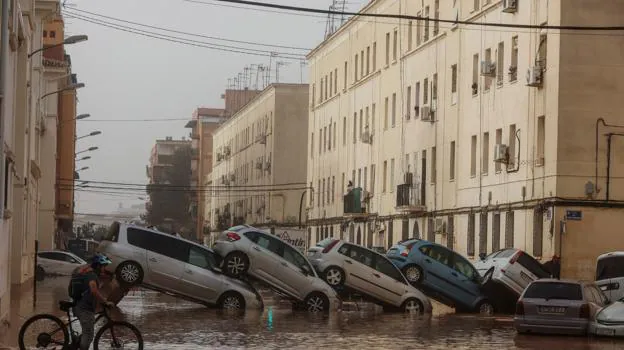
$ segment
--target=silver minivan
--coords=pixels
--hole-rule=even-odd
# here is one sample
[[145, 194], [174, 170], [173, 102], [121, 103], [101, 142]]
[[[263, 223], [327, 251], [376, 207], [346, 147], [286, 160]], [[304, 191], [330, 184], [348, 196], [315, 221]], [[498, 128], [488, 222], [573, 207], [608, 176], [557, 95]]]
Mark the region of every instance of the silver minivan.
[[193, 301], [226, 309], [263, 308], [261, 295], [249, 284], [222, 274], [218, 267], [217, 258], [214, 252], [206, 247], [173, 235], [134, 225], [114, 222], [96, 250], [109, 257], [113, 263], [111, 267], [115, 272], [118, 281], [127, 286], [142, 285], [148, 288], [169, 293]]
[[596, 283], [609, 299], [614, 301], [624, 298], [624, 252], [618, 251], [603, 254], [598, 257], [596, 265]]

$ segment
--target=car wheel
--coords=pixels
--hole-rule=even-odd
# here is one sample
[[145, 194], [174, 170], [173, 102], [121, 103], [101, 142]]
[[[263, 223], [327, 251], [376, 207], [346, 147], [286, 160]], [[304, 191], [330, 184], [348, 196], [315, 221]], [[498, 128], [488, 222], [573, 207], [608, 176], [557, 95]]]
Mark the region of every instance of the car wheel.
[[245, 308], [245, 301], [243, 297], [239, 293], [233, 292], [227, 292], [222, 295], [218, 304], [221, 309], [226, 310], [241, 310]]
[[422, 281], [423, 277], [423, 273], [421, 268], [417, 265], [409, 265], [405, 267], [404, 267], [402, 271], [405, 276], [410, 283], [419, 283]]
[[37, 266], [36, 270], [35, 277], [37, 281], [43, 281], [45, 278], [45, 271], [42, 266]]
[[486, 300], [485, 300], [481, 302], [480, 302], [478, 307], [477, 309], [480, 315], [489, 316], [493, 315], [495, 311], [494, 306], [490, 301]]
[[240, 277], [248, 271], [249, 265], [249, 261], [247, 257], [242, 253], [238, 252], [235, 252], [228, 255], [224, 260], [223, 266], [226, 274], [231, 277]]
[[326, 282], [327, 283], [332, 287], [338, 287], [343, 285], [345, 280], [345, 274], [343, 270], [338, 267], [334, 266], [330, 266], [332, 267], [327, 268], [324, 273], [324, 278]]
[[406, 312], [420, 314], [424, 313], [424, 307], [421, 301], [416, 298], [408, 298], [403, 304], [401, 308], [404, 312]]
[[139, 264], [135, 262], [131, 261], [125, 261], [118, 266], [116, 270], [116, 276], [120, 282], [126, 286], [133, 286], [141, 283], [143, 276], [143, 270]]
[[320, 293], [312, 293], [306, 297], [304, 301], [305, 309], [309, 312], [316, 313], [321, 312], [325, 312], [329, 310], [329, 300], [324, 294]]
[[493, 275], [494, 269], [494, 267], [491, 267], [485, 274], [483, 277], [481, 282], [481, 286], [484, 286], [491, 281]]

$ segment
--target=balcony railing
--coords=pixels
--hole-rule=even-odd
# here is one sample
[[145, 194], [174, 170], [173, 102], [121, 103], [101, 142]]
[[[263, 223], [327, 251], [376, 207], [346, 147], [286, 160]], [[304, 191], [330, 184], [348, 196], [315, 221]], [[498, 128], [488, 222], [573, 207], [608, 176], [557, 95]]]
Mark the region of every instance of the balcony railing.
[[366, 208], [363, 204], [364, 191], [359, 187], [353, 189], [345, 195], [343, 197], [344, 210], [343, 211], [345, 215], [356, 216], [368, 215]]
[[418, 184], [402, 184], [397, 186], [396, 209], [400, 211], [418, 212], [426, 210], [424, 206], [420, 200], [420, 195], [419, 188]]

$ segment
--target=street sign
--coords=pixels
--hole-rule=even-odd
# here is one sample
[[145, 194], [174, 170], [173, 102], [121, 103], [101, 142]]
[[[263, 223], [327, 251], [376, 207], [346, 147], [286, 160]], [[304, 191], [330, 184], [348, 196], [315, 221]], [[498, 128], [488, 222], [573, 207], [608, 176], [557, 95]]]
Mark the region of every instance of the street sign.
[[569, 220], [573, 220], [578, 221], [582, 220], [582, 211], [578, 210], [566, 210], [566, 219]]
[[275, 232], [276, 236], [294, 246], [302, 252], [305, 252], [307, 247], [306, 246], [306, 230], [293, 229], [289, 228], [287, 229], [283, 228], [281, 229], [276, 227]]

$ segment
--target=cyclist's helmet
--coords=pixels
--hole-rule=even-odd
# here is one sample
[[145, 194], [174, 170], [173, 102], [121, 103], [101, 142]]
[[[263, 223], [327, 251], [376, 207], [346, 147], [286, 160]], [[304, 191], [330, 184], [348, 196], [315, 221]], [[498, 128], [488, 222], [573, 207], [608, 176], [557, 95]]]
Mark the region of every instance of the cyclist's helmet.
[[111, 264], [112, 264], [112, 262], [107, 256], [98, 253], [93, 256], [91, 260], [91, 266], [94, 268], [104, 266]]

